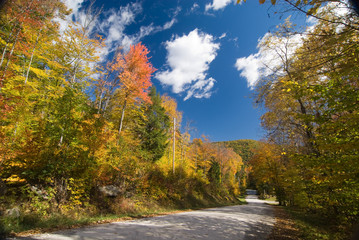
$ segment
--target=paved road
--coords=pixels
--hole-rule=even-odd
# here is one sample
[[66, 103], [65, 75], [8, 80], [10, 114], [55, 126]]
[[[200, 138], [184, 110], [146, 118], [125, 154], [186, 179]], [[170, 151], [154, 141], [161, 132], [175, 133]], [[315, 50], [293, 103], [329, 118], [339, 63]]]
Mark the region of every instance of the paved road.
[[36, 240], [45, 239], [62, 240], [66, 240], [123, 239], [144, 240], [165, 239], [169, 239], [173, 240], [177, 239], [220, 240], [254, 240], [266, 239], [270, 233], [275, 221], [273, 215], [273, 209], [262, 200], [258, 200], [256, 196], [251, 195], [247, 197], [248, 205], [233, 206], [195, 211], [130, 221], [113, 223], [75, 229], [40, 235], [34, 235], [30, 237], [16, 239]]

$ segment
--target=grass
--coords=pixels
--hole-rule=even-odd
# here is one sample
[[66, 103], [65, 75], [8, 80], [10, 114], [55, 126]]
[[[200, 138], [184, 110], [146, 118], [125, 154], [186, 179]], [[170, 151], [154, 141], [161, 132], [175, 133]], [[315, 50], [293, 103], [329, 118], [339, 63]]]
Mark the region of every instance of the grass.
[[241, 205], [246, 204], [247, 204], [247, 202], [244, 195], [237, 198], [237, 199], [240, 203]]
[[15, 233], [23, 232], [28, 233], [35, 233], [42, 232], [45, 230], [51, 230], [64, 229], [68, 228], [77, 227], [100, 221], [117, 218], [118, 216], [113, 215], [101, 216], [102, 215], [92, 217], [90, 216], [85, 216], [75, 219], [71, 217], [55, 213], [45, 217], [35, 214], [25, 214], [18, 217], [1, 217], [1, 222], [0, 227], [2, 227], [2, 231], [0, 230], [4, 235], [15, 235]]
[[302, 209], [290, 207], [284, 209], [289, 213], [289, 214], [292, 219], [295, 223], [295, 227], [299, 229], [299, 239], [306, 240], [310, 240], [314, 239], [319, 240], [340, 240], [351, 239], [351, 231], [350, 227], [346, 226], [339, 226], [332, 222], [326, 217], [317, 214], [309, 213]]
[[264, 200], [269, 201], [277, 201], [276, 196], [271, 196], [269, 197], [264, 199]]

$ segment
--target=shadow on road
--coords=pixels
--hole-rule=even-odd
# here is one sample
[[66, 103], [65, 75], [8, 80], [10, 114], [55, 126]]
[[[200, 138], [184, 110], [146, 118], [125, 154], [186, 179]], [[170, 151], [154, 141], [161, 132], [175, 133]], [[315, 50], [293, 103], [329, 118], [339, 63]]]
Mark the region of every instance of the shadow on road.
[[266, 239], [270, 232], [274, 223], [273, 212], [271, 207], [263, 203], [263, 201], [257, 200], [255, 196], [248, 196], [249, 204], [245, 205], [216, 208], [170, 215], [144, 219], [124, 222], [119, 222], [63, 231], [51, 234], [36, 235], [31, 237], [17, 238], [16, 239], [36, 240], [41, 239], [65, 240], [74, 239], [78, 240], [107, 239], [200, 239], [204, 239], [208, 240], [215, 239], [242, 239], [246, 240], [257, 239]]

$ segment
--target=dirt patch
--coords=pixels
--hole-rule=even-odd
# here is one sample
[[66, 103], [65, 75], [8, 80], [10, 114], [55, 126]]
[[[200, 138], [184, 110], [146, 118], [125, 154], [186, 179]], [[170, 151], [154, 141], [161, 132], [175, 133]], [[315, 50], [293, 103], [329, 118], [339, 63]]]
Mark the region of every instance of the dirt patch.
[[268, 236], [268, 240], [300, 240], [299, 234], [299, 230], [295, 227], [295, 223], [294, 222], [289, 215], [282, 207], [278, 206], [274, 206], [275, 216], [276, 222], [272, 231], [269, 237]]

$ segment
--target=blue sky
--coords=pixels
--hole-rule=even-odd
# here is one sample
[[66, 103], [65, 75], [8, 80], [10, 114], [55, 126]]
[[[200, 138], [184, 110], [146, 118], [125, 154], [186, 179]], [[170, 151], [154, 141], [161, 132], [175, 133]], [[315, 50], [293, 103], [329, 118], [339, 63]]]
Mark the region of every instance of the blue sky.
[[[157, 71], [151, 80], [161, 94], [167, 94], [177, 100], [179, 110], [183, 112], [183, 127], [187, 121], [197, 130], [192, 132], [192, 137], [198, 137], [203, 134], [209, 137], [211, 141], [223, 141], [241, 139], [254, 139], [258, 140], [264, 137], [264, 132], [260, 126], [261, 109], [254, 108], [251, 88], [260, 76], [267, 75], [261, 64], [262, 61], [273, 62], [273, 59], [269, 58], [257, 46], [260, 40], [270, 31], [275, 31], [276, 25], [283, 23], [288, 14], [275, 14], [281, 7], [273, 7], [268, 4], [259, 5], [258, 0], [251, 0], [239, 5], [235, 4], [236, 0], [209, 0], [193, 1], [151, 0], [131, 1], [109, 0], [97, 0], [94, 7], [102, 7], [102, 13], [93, 26], [93, 31], [102, 34], [106, 37], [106, 47], [102, 52], [104, 60], [109, 55], [119, 46], [128, 49], [130, 45], [139, 42], [145, 44], [150, 51], [151, 61]], [[84, 16], [84, 10], [89, 2], [85, 0], [63, 0], [73, 11], [73, 18], [83, 22]], [[297, 16], [292, 19], [298, 24], [306, 24], [305, 16]]]

